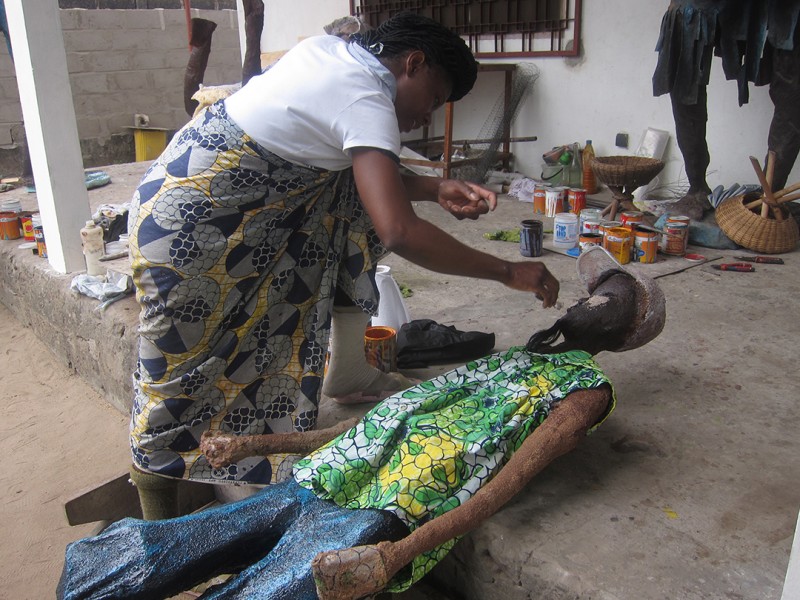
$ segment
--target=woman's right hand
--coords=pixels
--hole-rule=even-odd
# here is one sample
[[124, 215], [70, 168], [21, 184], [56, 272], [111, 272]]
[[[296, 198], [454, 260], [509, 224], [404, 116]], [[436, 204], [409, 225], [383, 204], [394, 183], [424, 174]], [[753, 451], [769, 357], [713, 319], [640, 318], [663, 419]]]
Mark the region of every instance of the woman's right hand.
[[532, 292], [541, 300], [544, 308], [552, 307], [557, 302], [560, 286], [558, 280], [550, 273], [543, 262], [509, 262], [509, 277], [505, 284], [513, 289]]

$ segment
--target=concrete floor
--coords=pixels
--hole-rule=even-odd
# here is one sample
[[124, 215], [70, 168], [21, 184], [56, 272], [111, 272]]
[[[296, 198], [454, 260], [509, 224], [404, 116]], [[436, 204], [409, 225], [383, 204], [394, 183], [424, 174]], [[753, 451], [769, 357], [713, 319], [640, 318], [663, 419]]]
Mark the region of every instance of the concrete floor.
[[[661, 336], [643, 348], [622, 354], [604, 353], [597, 358], [616, 386], [618, 405], [611, 418], [571, 454], [556, 461], [503, 510], [466, 537], [428, 579], [448, 598], [487, 599], [698, 599], [765, 600], [780, 599], [800, 503], [798, 431], [800, 424], [794, 350], [800, 327], [794, 302], [800, 295], [800, 252], [784, 255], [784, 266], [756, 265], [756, 273], [723, 273], [703, 264], [657, 279], [667, 298], [667, 323]], [[124, 411], [127, 361], [135, 339], [135, 308], [132, 297], [114, 304], [104, 314], [92, 311], [97, 302], [68, 293], [69, 277], [54, 275], [39, 258], [23, 255], [14, 242], [0, 242], [0, 300], [37, 333], [70, 338], [69, 343], [53, 344], [56, 353], [95, 385], [103, 381], [111, 402]], [[532, 332], [550, 325], [584, 293], [575, 274], [575, 259], [547, 252], [543, 259], [561, 282], [560, 308], [545, 310], [530, 296], [494, 284], [428, 273], [395, 256], [387, 260], [397, 281], [415, 292], [407, 301], [412, 318], [429, 318], [461, 329], [495, 332], [498, 350], [526, 342]], [[487, 241], [484, 232], [513, 228], [530, 213], [530, 205], [503, 198], [497, 211], [475, 222], [457, 222], [432, 204], [419, 204], [418, 212], [463, 241], [508, 259], [522, 259], [515, 244]], [[126, 202], [144, 165], [109, 166], [113, 184], [90, 192], [92, 204]], [[76, 357], [85, 347], [102, 351], [109, 343], [115, 359], [90, 368]], [[323, 420], [331, 421], [359, 409], [335, 408], [323, 401]], [[425, 377], [447, 370], [445, 365], [408, 373]], [[58, 306], [33, 296], [60, 294]], [[80, 335], [69, 336], [70, 327], [81, 327]], [[726, 259], [740, 252], [721, 251]]]

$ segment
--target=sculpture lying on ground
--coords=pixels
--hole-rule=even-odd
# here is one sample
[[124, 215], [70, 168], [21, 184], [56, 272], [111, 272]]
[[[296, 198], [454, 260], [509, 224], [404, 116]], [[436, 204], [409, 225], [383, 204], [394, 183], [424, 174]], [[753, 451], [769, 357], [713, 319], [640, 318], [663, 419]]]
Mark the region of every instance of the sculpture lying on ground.
[[[271, 486], [244, 500], [180, 518], [161, 521], [121, 520], [99, 535], [70, 544], [58, 592], [58, 598], [165, 598], [198, 584], [221, 572], [237, 575], [207, 590], [201, 598], [356, 599], [382, 590], [397, 591], [407, 589], [447, 553], [457, 540], [499, 509], [555, 458], [571, 450], [614, 409], [612, 386], [588, 352], [633, 350], [659, 335], [665, 320], [665, 297], [653, 280], [625, 271], [600, 247], [581, 255], [577, 269], [591, 296], [572, 306], [553, 328], [534, 335], [528, 344], [472, 362], [395, 395], [377, 405], [360, 420], [331, 430], [246, 437], [207, 434], [202, 445], [211, 465], [226, 464], [242, 453], [309, 452], [327, 438], [334, 438], [295, 464], [293, 479]], [[565, 342], [546, 353], [562, 334]]]

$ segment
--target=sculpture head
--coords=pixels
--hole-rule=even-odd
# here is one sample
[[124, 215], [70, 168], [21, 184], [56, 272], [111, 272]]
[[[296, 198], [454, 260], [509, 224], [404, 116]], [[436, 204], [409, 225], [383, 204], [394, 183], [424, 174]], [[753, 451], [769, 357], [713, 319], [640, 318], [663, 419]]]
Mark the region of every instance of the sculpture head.
[[[606, 250], [600, 247], [593, 247], [579, 257], [577, 263], [578, 275], [591, 296], [578, 301], [551, 328], [535, 333], [528, 342], [527, 349], [534, 352], [549, 353], [580, 349], [596, 354], [603, 350], [621, 352], [641, 347], [659, 335], [663, 328], [666, 314], [664, 294], [654, 280], [619, 264]], [[554, 345], [563, 335], [563, 342]]]

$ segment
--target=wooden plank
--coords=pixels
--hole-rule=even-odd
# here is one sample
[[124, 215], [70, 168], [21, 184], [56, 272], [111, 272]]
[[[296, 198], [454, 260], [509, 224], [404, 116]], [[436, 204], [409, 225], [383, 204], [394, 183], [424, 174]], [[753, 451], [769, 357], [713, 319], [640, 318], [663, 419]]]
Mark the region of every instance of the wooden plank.
[[[64, 507], [68, 523], [72, 526], [100, 521], [114, 522], [126, 517], [142, 518], [142, 514], [137, 490], [129, 480], [130, 475], [126, 472], [80, 493], [65, 502]], [[178, 488], [178, 501], [180, 514], [188, 514], [215, 500], [214, 486], [210, 484], [185, 480], [177, 480]]]
[[124, 473], [81, 493], [66, 502], [64, 506], [68, 522], [71, 526], [99, 521], [116, 521], [126, 517], [142, 518], [137, 490], [129, 481], [129, 473]]

